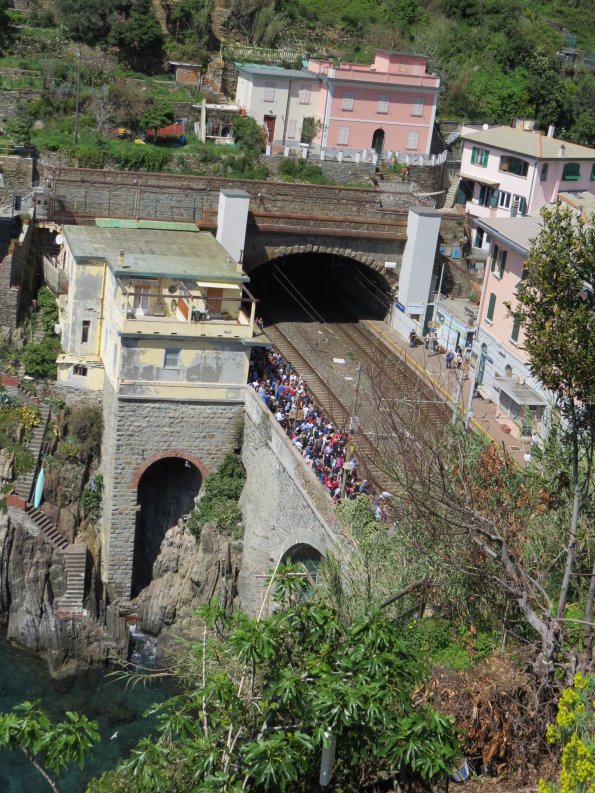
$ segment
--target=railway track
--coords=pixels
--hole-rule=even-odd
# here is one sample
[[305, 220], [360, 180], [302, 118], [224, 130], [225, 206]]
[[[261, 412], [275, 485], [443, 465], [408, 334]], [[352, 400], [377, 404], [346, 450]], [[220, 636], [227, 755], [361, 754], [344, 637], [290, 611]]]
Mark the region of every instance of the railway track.
[[[315, 401], [331, 419], [336, 426], [348, 427], [350, 420], [350, 408], [345, 403], [350, 400], [340, 399], [313, 367], [302, 352], [287, 333], [276, 325], [267, 326], [266, 333], [272, 344], [284, 358], [307, 382], [309, 391]], [[375, 443], [366, 435], [364, 426], [358, 425], [352, 432], [352, 439], [355, 450], [354, 454], [366, 477], [377, 491], [391, 491], [393, 483], [381, 465], [381, 455]]]

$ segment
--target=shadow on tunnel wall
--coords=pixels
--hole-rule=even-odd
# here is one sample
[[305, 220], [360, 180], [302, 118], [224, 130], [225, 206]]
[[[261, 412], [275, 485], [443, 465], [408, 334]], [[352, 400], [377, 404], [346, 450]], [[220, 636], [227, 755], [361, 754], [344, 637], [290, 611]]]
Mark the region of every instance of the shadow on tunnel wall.
[[201, 474], [193, 464], [181, 458], [166, 458], [157, 461], [146, 470], [139, 482], [137, 502], [140, 506], [136, 524], [132, 587], [133, 598], [152, 581], [153, 575], [153, 568], [167, 530], [176, 525], [180, 518], [194, 509], [194, 503], [202, 482]]

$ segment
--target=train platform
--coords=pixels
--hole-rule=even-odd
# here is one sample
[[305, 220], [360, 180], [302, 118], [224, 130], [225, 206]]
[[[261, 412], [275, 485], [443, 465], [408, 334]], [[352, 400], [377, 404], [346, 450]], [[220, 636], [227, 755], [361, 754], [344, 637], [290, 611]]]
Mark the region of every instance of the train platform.
[[[467, 411], [469, 396], [474, 380], [474, 372], [472, 368], [466, 378], [467, 370], [447, 369], [444, 353], [431, 353], [418, 338], [418, 344], [413, 348], [409, 346], [409, 341], [387, 324], [383, 322], [369, 320], [365, 323], [386, 346], [404, 357], [410, 367], [424, 377], [449, 401], [453, 403], [461, 374], [464, 376], [458, 410], [459, 419], [464, 421]], [[478, 396], [471, 401], [473, 414], [471, 422], [475, 429], [484, 433], [499, 445], [504, 446], [510, 455], [519, 465], [524, 466], [524, 455], [530, 446], [530, 440], [516, 438], [508, 432], [498, 420], [499, 410], [497, 404]]]

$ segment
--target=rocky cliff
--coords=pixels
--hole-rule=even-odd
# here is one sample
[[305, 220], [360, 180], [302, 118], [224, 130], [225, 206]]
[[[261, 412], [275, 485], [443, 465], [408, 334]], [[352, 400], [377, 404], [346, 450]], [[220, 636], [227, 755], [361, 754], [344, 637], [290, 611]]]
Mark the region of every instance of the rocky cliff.
[[55, 600], [65, 593], [66, 583], [63, 554], [41, 535], [35, 536], [5, 514], [0, 514], [0, 627], [5, 631], [8, 639], [46, 659], [51, 673], [54, 677], [64, 677], [77, 674], [89, 668], [105, 664], [109, 656], [125, 653], [128, 646], [128, 637], [124, 622], [112, 611], [104, 609], [95, 596], [93, 587], [88, 588], [86, 601], [87, 613], [84, 617], [60, 616], [55, 607]]
[[239, 553], [230, 538], [222, 536], [209, 526], [203, 528], [199, 543], [184, 528], [183, 522], [179, 521], [177, 525], [168, 530], [162, 543], [160, 553], [154, 564], [152, 581], [133, 602], [140, 630], [158, 637], [157, 646], [158, 659], [169, 648], [176, 639], [196, 639], [199, 622], [192, 612], [201, 604], [217, 598], [223, 607], [231, 606], [236, 595], [236, 582], [239, 569]]

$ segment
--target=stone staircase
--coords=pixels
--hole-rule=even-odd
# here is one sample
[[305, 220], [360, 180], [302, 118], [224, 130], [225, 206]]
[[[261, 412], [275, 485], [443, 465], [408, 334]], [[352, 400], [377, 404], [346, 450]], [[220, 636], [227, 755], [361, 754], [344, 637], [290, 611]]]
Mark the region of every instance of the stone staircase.
[[[37, 473], [39, 465], [44, 435], [49, 421], [51, 411], [49, 406], [45, 404], [40, 404], [39, 408], [41, 419], [40, 423], [33, 429], [28, 445], [34, 459], [34, 466], [29, 472], [19, 477], [16, 481], [14, 487], [15, 494], [21, 497], [27, 502], [31, 500], [35, 477]], [[30, 402], [30, 399], [25, 399], [26, 404]]]
[[29, 519], [44, 537], [55, 547], [63, 551], [70, 546], [67, 539], [56, 527], [52, 522], [42, 511], [31, 506], [25, 506], [25, 513]]
[[444, 204], [444, 208], [450, 209], [454, 206], [459, 184], [459, 179], [455, 177], [448, 190], [446, 193]]
[[55, 600], [55, 606], [58, 613], [64, 613], [70, 615], [82, 615], [84, 602], [87, 552], [86, 544], [81, 543], [68, 545], [64, 550], [64, 560], [67, 579], [67, 588], [65, 594]]

